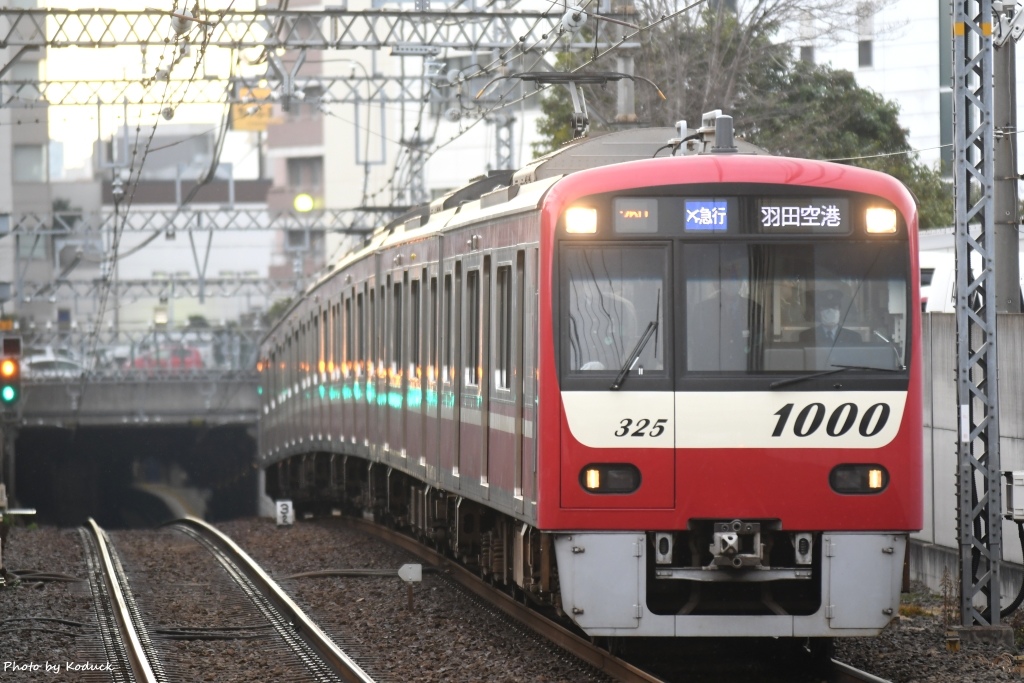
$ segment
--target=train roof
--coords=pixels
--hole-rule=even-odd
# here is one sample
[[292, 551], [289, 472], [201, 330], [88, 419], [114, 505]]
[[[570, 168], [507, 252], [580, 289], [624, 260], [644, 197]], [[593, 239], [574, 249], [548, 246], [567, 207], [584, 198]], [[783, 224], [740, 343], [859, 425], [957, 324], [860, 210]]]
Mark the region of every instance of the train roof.
[[[670, 141], [679, 141], [679, 134], [675, 128], [665, 127], [622, 130], [590, 138], [584, 138], [567, 144], [563, 147], [533, 161], [515, 174], [513, 180], [514, 184], [524, 184], [547, 178], [565, 175], [582, 170], [630, 161], [648, 159], [658, 156], [660, 151], [669, 156]], [[766, 154], [765, 150], [742, 140], [736, 140], [735, 145], [739, 154]], [[704, 146], [706, 151], [710, 150], [711, 139], [705, 139], [697, 143]], [[687, 137], [696, 137], [698, 132], [689, 128]]]
[[[459, 226], [465, 222], [467, 216], [459, 214], [463, 208], [474, 208], [473, 221], [482, 218], [481, 210], [492, 217], [524, 210], [537, 206], [550, 186], [560, 178], [578, 171], [670, 154], [669, 148], [680, 143], [679, 131], [671, 126], [622, 130], [572, 141], [517, 170], [499, 170], [474, 178], [467, 184], [426, 205], [414, 207], [373, 232], [362, 245], [345, 254], [329, 266], [323, 274], [306, 288], [304, 296], [316, 290], [337, 271], [389, 244]], [[714, 137], [689, 128], [683, 140], [693, 140], [689, 147], [691, 155], [710, 151]], [[739, 154], [767, 154], [764, 150], [737, 138], [735, 145]], [[297, 299], [289, 310], [300, 303]], [[276, 324], [267, 334], [273, 334]]]

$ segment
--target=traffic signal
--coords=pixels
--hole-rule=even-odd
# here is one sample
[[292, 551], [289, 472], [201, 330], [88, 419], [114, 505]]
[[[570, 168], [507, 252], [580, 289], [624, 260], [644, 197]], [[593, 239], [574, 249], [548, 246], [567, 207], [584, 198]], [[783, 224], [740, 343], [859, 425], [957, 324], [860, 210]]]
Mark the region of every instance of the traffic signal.
[[2, 341], [2, 355], [0, 355], [0, 411], [13, 409], [21, 400], [21, 338], [17, 336], [3, 336]]
[[20, 359], [16, 357], [4, 357], [0, 359], [0, 407], [7, 408], [11, 408], [17, 404], [21, 397], [21, 366]]

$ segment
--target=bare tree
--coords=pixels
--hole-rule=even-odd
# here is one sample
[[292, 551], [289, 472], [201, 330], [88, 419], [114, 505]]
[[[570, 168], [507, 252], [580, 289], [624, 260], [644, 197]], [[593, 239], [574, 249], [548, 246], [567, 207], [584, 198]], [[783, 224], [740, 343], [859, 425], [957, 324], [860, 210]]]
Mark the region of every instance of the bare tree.
[[[831, 40], [859, 31], [863, 22], [872, 18], [882, 4], [881, 0], [847, 3], [824, 0], [711, 0], [682, 12], [693, 0], [643, 0], [630, 9], [637, 24], [652, 27], [636, 35], [641, 44], [635, 53], [635, 73], [656, 82], [667, 98], [664, 102], [653, 89], [637, 88], [636, 105], [641, 125], [671, 125], [679, 119], [698, 121], [701, 113], [717, 108], [732, 112], [742, 107], [746, 98], [763, 95], [792, 64], [794, 45]], [[610, 89], [589, 88], [586, 101], [598, 131], [601, 121], [615, 122], [615, 93]], [[557, 69], [608, 70], [607, 64], [593, 62], [593, 55], [560, 54]], [[566, 97], [563, 88], [551, 92], [556, 101]], [[560, 100], [560, 113], [568, 105]]]

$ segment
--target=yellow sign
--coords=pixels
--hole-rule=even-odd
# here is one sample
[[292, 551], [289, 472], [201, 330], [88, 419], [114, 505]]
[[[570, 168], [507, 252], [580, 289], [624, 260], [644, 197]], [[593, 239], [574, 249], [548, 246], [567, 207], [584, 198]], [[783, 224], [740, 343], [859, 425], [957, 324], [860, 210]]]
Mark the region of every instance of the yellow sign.
[[14, 319], [0, 319], [0, 331], [10, 331], [14, 330]]
[[243, 100], [252, 99], [252, 102], [232, 104], [232, 128], [241, 131], [265, 131], [269, 124], [279, 122], [272, 117], [273, 109], [273, 104], [269, 102], [271, 92], [269, 88], [239, 88], [239, 98]]

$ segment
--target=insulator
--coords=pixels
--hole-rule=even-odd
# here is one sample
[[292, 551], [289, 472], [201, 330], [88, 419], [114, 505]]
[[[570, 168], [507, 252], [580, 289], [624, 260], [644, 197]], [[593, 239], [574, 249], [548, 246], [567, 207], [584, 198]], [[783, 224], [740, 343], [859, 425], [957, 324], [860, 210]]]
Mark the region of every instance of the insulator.
[[587, 19], [587, 13], [581, 8], [577, 6], [573, 6], [566, 11], [561, 20], [561, 25], [563, 30], [570, 33], [575, 33], [584, 25]]
[[192, 14], [188, 10], [184, 10], [178, 14], [181, 16], [172, 16], [171, 23], [171, 27], [175, 34], [179, 36], [189, 31], [192, 25]]

